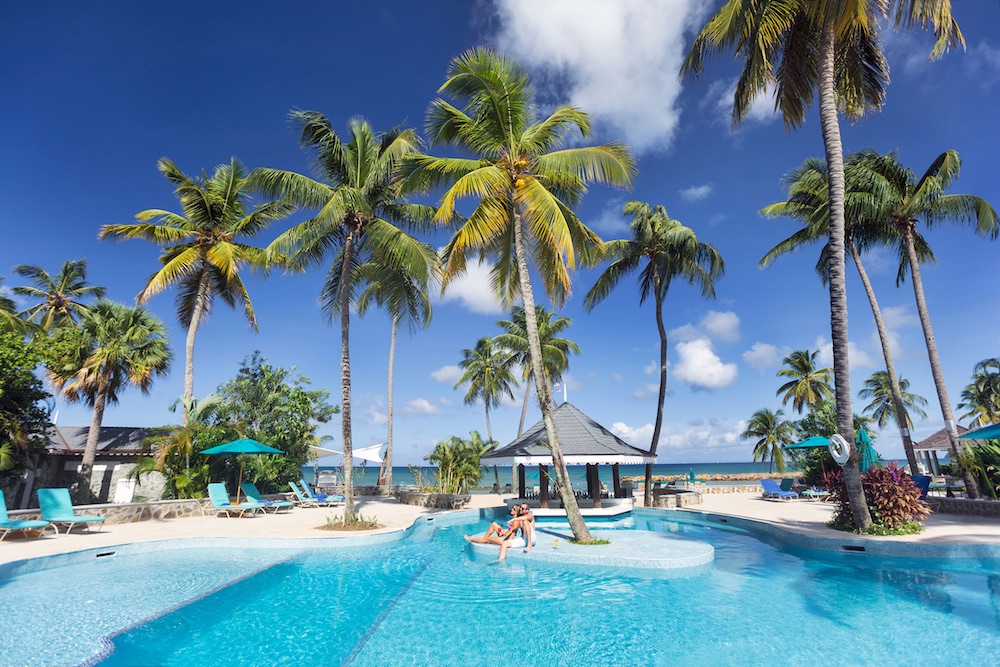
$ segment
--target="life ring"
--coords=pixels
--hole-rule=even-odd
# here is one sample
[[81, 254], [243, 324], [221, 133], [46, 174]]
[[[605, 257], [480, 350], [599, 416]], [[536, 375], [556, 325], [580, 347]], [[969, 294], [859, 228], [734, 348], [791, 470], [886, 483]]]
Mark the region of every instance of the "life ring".
[[829, 439], [828, 450], [835, 461], [842, 466], [849, 460], [851, 452], [851, 447], [848, 441], [838, 434], [833, 434]]

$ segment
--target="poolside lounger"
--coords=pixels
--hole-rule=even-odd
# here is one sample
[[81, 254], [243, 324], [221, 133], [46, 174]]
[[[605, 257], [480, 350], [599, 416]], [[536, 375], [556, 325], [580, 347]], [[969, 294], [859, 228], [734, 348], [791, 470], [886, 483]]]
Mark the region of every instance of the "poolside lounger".
[[305, 495], [299, 487], [293, 482], [289, 482], [289, 485], [292, 489], [294, 493], [294, 497], [293, 501], [297, 507], [319, 507], [318, 501]]
[[321, 505], [331, 506], [343, 503], [345, 500], [344, 496], [340, 495], [329, 495], [321, 493], [313, 493], [309, 485], [303, 479], [299, 479], [299, 483], [306, 497], [316, 501]]
[[783, 491], [791, 491], [795, 483], [795, 478], [784, 478], [780, 481], [779, 488]]
[[929, 492], [932, 479], [930, 476], [924, 475], [915, 475], [911, 477], [913, 482], [921, 492], [919, 499], [925, 501]]
[[778, 484], [773, 479], [761, 479], [760, 482], [763, 488], [763, 498], [776, 499], [782, 500], [789, 499], [796, 499], [799, 497], [798, 493], [791, 491], [782, 491]]
[[0, 489], [0, 529], [1, 533], [0, 542], [11, 532], [16, 531], [42, 530], [49, 527], [53, 528], [58, 535], [58, 531], [49, 521], [33, 520], [10, 520], [7, 510], [4, 493]]
[[276, 513], [283, 509], [291, 509], [295, 504], [286, 500], [273, 501], [264, 499], [254, 483], [241, 483], [241, 488], [248, 501], [255, 503], [259, 503], [263, 505], [265, 511], [272, 510]]
[[75, 525], [80, 524], [84, 525], [88, 531], [91, 523], [103, 525], [105, 517], [101, 516], [79, 515], [74, 513], [68, 488], [44, 488], [36, 490], [40, 508], [40, 516], [43, 521], [47, 521], [55, 525], [66, 525], [66, 533], [70, 532]]
[[228, 518], [234, 515], [239, 516], [252, 516], [258, 510], [263, 511], [265, 506], [261, 503], [248, 502], [248, 503], [233, 504], [230, 499], [224, 483], [210, 483], [208, 486], [209, 497], [217, 514], [225, 514]]

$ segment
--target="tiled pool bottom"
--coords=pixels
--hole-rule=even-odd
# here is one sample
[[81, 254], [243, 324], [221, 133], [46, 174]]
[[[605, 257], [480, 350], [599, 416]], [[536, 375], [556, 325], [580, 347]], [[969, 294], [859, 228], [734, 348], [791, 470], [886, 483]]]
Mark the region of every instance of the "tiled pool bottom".
[[[931, 560], [874, 558], [866, 555], [808, 552], [763, 542], [742, 531], [646, 517], [635, 527], [712, 544], [715, 563], [691, 578], [657, 580], [599, 567], [578, 568], [515, 557], [501, 564], [471, 558], [461, 534], [485, 529], [485, 521], [468, 526], [469, 516], [438, 515], [398, 542], [340, 549], [267, 548], [262, 551], [223, 541], [207, 552], [194, 548], [125, 555], [0, 581], [4, 665], [79, 664], [80, 650], [103, 646], [92, 634], [135, 624], [131, 617], [156, 606], [143, 595], [166, 601], [165, 576], [214, 559], [231, 566], [230, 575], [251, 575], [112, 638], [105, 665], [243, 666], [248, 665], [493, 665], [502, 660], [541, 665], [732, 664], [807, 663], [833, 659], [838, 664], [992, 664], [1000, 651], [1000, 568], [995, 561], [945, 563]], [[116, 587], [81, 610], [81, 601], [62, 594], [81, 585]], [[935, 631], [911, 642], [915, 617]], [[18, 608], [33, 589], [42, 597], [29, 612]], [[63, 653], [45, 644], [80, 645], [77, 653]], [[629, 530], [609, 530], [611, 541], [620, 543]], [[54, 577], [63, 583], [38, 587], [34, 584]], [[195, 592], [187, 583], [174, 598]], [[9, 604], [11, 590], [20, 590], [16, 605]], [[19, 647], [9, 632], [20, 625]], [[527, 640], [509, 645], [511, 633]], [[940, 640], [940, 651], [927, 647]]]

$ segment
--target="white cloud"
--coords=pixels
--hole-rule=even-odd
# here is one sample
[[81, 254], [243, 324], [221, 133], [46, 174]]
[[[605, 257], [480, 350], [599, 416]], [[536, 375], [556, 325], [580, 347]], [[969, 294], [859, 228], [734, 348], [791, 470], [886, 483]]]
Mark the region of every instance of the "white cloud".
[[713, 187], [710, 183], [698, 186], [693, 186], [680, 190], [679, 193], [683, 199], [694, 202], [702, 200], [706, 198], [711, 194]]
[[[638, 400], [644, 400], [651, 397], [658, 397], [659, 387], [659, 383], [649, 383], [641, 386], [634, 391], [632, 397]], [[669, 387], [668, 388], [668, 395], [670, 394]]]
[[446, 365], [430, 373], [430, 377], [438, 382], [453, 385], [459, 381], [463, 374], [462, 369], [456, 365]]
[[659, 368], [659, 364], [656, 361], [651, 361], [643, 368], [643, 372], [647, 375], [651, 375], [656, 374]]
[[[719, 123], [731, 128], [734, 98], [737, 79], [717, 81], [710, 85], [702, 106], [707, 106], [717, 115]], [[780, 118], [779, 114], [775, 112], [775, 96], [773, 90], [769, 90], [757, 96], [746, 111], [741, 126], [746, 126], [753, 123], [760, 124], [768, 124]]]
[[772, 344], [764, 343], [758, 341], [753, 344], [750, 349], [743, 353], [742, 357], [745, 363], [756, 368], [761, 371], [764, 371], [775, 368], [780, 364], [782, 359], [792, 351], [787, 347], [780, 348]]
[[625, 218], [622, 212], [625, 199], [619, 198], [613, 198], [606, 201], [600, 213], [596, 218], [586, 221], [587, 225], [602, 235], [609, 237], [623, 238], [628, 236], [629, 228], [629, 223]]
[[409, 416], [423, 416], [438, 415], [443, 414], [441, 410], [427, 399], [421, 398], [407, 400], [402, 410], [402, 414]]
[[435, 288], [432, 292], [437, 295], [434, 300], [439, 303], [448, 303], [456, 301], [464, 308], [478, 314], [499, 314], [507, 312], [493, 290], [490, 280], [491, 264], [485, 261], [479, 262], [473, 259], [468, 262], [466, 273], [450, 281], [443, 295]]
[[632, 427], [623, 422], [614, 422], [609, 430], [615, 435], [632, 445], [644, 449], [649, 449], [654, 428], [654, 424], [648, 424], [638, 427]]
[[740, 319], [733, 311], [709, 311], [704, 317], [701, 322], [701, 326], [708, 334], [711, 339], [726, 342], [734, 342], [740, 339]]
[[908, 306], [905, 305], [901, 306], [892, 306], [882, 308], [882, 313], [883, 319], [887, 328], [894, 329], [904, 326], [911, 325], [919, 325], [919, 319], [916, 313], [912, 312]]
[[670, 424], [665, 425], [660, 440], [658, 450], [661, 454], [664, 450], [681, 451], [694, 451], [702, 453], [707, 450], [746, 450], [745, 443], [741, 442], [739, 435], [746, 429], [746, 422], [741, 420], [733, 424], [717, 419], [708, 420], [694, 420], [682, 426], [677, 426]]
[[[849, 366], [852, 371], [864, 368], [877, 368], [879, 365], [872, 358], [869, 354], [852, 341], [848, 341], [848, 348]], [[827, 342], [824, 336], [820, 336], [816, 338], [815, 346], [819, 351], [818, 360], [823, 366], [833, 368], [832, 342]]]
[[386, 425], [388, 420], [385, 399], [381, 396], [371, 396], [365, 398], [371, 401], [365, 411], [366, 423], [370, 426]]
[[616, 372], [612, 372], [611, 377], [614, 381], [619, 382], [623, 380], [624, 378], [620, 373]]
[[988, 42], [984, 41], [976, 45], [967, 56], [972, 63], [975, 76], [985, 89], [1000, 80], [1000, 48], [994, 48]]
[[565, 97], [589, 113], [599, 127], [604, 126], [610, 135], [622, 138], [637, 153], [669, 148], [678, 125], [680, 112], [677, 101], [683, 85], [677, 74], [688, 47], [687, 31], [699, 23], [709, 6], [700, 0], [647, 0], [643, 2], [607, 2], [600, 0], [493, 0], [500, 27], [492, 42], [532, 70], [540, 89], [549, 88], [549, 96], [562, 103]]
[[737, 342], [740, 337], [740, 325], [741, 321], [738, 315], [731, 311], [709, 311], [702, 318], [697, 325], [689, 323], [668, 331], [668, 338], [675, 340], [685, 342], [707, 337], [714, 341], [729, 342]]
[[674, 371], [674, 377], [681, 381], [689, 384], [696, 389], [713, 390], [723, 388], [731, 384], [736, 379], [738, 372], [737, 364], [731, 363], [725, 363], [713, 352], [711, 341], [705, 338], [692, 341], [678, 343], [675, 347], [680, 359]]

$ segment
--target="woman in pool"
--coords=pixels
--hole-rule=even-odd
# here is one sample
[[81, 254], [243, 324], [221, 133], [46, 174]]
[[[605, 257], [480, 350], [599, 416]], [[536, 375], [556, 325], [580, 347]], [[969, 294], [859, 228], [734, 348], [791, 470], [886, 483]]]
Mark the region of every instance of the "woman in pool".
[[[467, 535], [463, 537], [471, 543], [500, 545], [500, 552], [498, 560], [504, 560], [508, 549], [513, 546], [517, 546], [526, 545], [525, 551], [529, 551], [531, 546], [531, 538], [533, 538], [533, 517], [528, 509], [526, 517], [522, 506], [516, 505], [511, 508], [512, 519], [505, 525], [493, 522], [484, 536], [480, 537], [472, 537]], [[522, 533], [523, 537], [517, 537], [518, 530]]]

